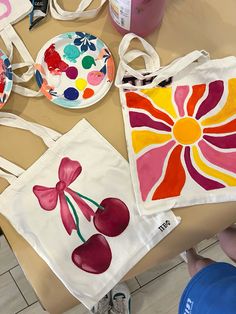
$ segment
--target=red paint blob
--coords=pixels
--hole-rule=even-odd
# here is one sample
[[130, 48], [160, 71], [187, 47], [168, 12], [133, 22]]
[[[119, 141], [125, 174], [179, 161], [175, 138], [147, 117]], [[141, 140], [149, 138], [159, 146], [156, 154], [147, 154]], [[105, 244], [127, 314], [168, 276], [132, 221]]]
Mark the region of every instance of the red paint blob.
[[66, 71], [68, 67], [68, 64], [64, 62], [59, 54], [55, 49], [55, 44], [52, 44], [45, 52], [44, 56], [44, 60], [46, 63], [50, 72], [51, 73], [55, 75], [61, 75], [61, 73]]
[[83, 96], [84, 99], [87, 99], [93, 96], [94, 94], [94, 90], [90, 88], [86, 88], [84, 91]]

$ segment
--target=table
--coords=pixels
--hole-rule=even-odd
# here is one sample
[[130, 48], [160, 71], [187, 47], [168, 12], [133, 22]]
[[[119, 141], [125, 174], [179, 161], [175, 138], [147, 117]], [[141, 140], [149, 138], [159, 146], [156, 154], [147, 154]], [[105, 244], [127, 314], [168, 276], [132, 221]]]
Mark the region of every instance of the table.
[[[219, 0], [169, 0], [167, 4], [166, 13], [160, 30], [148, 37], [148, 41], [157, 48], [163, 65], [180, 56], [195, 49], [205, 49], [215, 58], [230, 55], [236, 55], [235, 31], [236, 23], [235, 15], [236, 9], [236, 2], [232, 0], [223, 1]], [[127, 155], [120, 103], [117, 89], [113, 86], [110, 92], [94, 107], [81, 110], [68, 110], [55, 106], [43, 97], [38, 99], [32, 98], [28, 99], [13, 93], [3, 111], [11, 112], [24, 118], [50, 127], [62, 133], [66, 132], [80, 120], [85, 117], [126, 159]], [[197, 206], [175, 210], [176, 215], [182, 216], [182, 224], [164, 240], [147, 254], [127, 275], [125, 279], [130, 278], [147, 269], [176, 255], [206, 238], [210, 237], [236, 221], [236, 207], [233, 202], [213, 205]], [[44, 308], [52, 314], [61, 313], [76, 305], [78, 302], [67, 290], [52, 272], [47, 265], [15, 230], [4, 217], [0, 216], [0, 225], [16, 256], [26, 276], [36, 292]], [[17, 24], [15, 28], [24, 40], [34, 59], [39, 50], [45, 42], [59, 33], [78, 30], [92, 33], [102, 38], [110, 48], [118, 65], [118, 57], [117, 50], [121, 37], [112, 27], [105, 8], [98, 17], [92, 21], [75, 21], [67, 22], [54, 20], [49, 17], [47, 21], [31, 32], [27, 31], [29, 22], [27, 18]], [[29, 167], [44, 152], [45, 147], [41, 140], [25, 131], [1, 127], [0, 137], [1, 145], [0, 154], [24, 168]], [[77, 1], [70, 1], [70, 5], [64, 0], [67, 9], [75, 9]], [[6, 186], [6, 182], [1, 179], [0, 184], [2, 191]], [[0, 48], [5, 49], [1, 42]]]

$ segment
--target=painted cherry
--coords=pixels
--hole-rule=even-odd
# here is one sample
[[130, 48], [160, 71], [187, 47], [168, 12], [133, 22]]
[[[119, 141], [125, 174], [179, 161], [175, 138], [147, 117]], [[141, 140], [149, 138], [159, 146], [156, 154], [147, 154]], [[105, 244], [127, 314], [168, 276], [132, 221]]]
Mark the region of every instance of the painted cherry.
[[95, 234], [89, 238], [86, 242], [75, 249], [72, 254], [72, 260], [75, 265], [84, 271], [94, 274], [100, 274], [106, 271], [109, 267], [111, 263], [112, 257], [112, 253], [109, 245], [107, 241], [103, 235], [99, 234]]
[[111, 237], [115, 237], [121, 234], [127, 227], [129, 223], [130, 217], [129, 211], [125, 203], [120, 200], [116, 198], [106, 198], [101, 202], [100, 206], [105, 209], [98, 208], [95, 214], [93, 221], [95, 226], [98, 231], [107, 236]]

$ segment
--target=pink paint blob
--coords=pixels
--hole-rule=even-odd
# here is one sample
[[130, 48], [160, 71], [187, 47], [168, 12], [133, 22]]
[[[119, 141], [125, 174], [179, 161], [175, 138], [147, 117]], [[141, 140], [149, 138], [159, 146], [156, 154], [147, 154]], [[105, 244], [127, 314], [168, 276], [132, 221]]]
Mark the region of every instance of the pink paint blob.
[[87, 76], [87, 80], [90, 85], [95, 86], [99, 85], [103, 80], [105, 76], [104, 73], [103, 73], [99, 71], [93, 71], [89, 72]]
[[70, 66], [72, 67], [68, 67], [66, 71], [66, 74], [68, 78], [72, 79], [76, 79], [78, 75], [78, 71], [76, 67]]

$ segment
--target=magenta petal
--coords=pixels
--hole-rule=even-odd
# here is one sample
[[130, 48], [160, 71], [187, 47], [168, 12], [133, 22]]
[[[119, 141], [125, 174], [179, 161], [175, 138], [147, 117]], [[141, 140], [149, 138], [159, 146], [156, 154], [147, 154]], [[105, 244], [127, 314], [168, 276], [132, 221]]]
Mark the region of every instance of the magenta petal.
[[190, 153], [190, 147], [186, 147], [185, 149], [184, 156], [186, 165], [189, 173], [193, 180], [199, 184], [200, 186], [206, 190], [211, 190], [223, 188], [225, 187], [224, 185], [218, 182], [203, 176], [195, 169], [192, 163]]
[[217, 147], [225, 149], [234, 148], [236, 148], [236, 134], [230, 134], [232, 135], [222, 136], [214, 136], [204, 135], [203, 138], [210, 143]]
[[74, 161], [68, 158], [68, 157], [64, 157], [66, 158], [63, 158], [60, 164], [58, 175], [60, 180], [65, 182], [68, 187], [80, 174], [82, 170], [82, 166], [81, 165], [78, 161]]
[[74, 228], [75, 230], [77, 229], [75, 223], [68, 206], [65, 196], [63, 192], [61, 192], [60, 194], [59, 192], [60, 208], [60, 212], [62, 221], [65, 228], [68, 234], [71, 235], [71, 234]]
[[201, 140], [198, 144], [204, 157], [211, 163], [229, 171], [236, 173], [236, 152], [221, 152], [215, 149], [203, 140]]
[[189, 86], [178, 86], [175, 91], [175, 95], [174, 96], [176, 105], [177, 105], [179, 113], [179, 116], [182, 117], [185, 115], [184, 104], [185, 101], [188, 95], [189, 91]]
[[137, 167], [140, 185], [140, 189], [142, 197], [142, 200], [145, 201], [150, 191], [160, 178], [163, 172], [163, 166], [167, 156], [171, 148], [175, 145], [175, 141], [171, 141], [166, 144], [160, 147], [154, 148], [144, 154], [140, 157], [138, 158], [137, 163]]
[[199, 119], [206, 114], [216, 107], [222, 96], [223, 95], [224, 87], [223, 81], [218, 80], [218, 81], [211, 82], [209, 85], [209, 92], [207, 97], [202, 103], [199, 107], [199, 108], [196, 115], [196, 119]]
[[69, 188], [67, 188], [66, 191], [67, 192], [72, 196], [74, 200], [77, 204], [85, 217], [88, 221], [91, 221], [91, 216], [92, 218], [95, 214], [91, 207], [75, 192]]
[[50, 188], [36, 185], [36, 186], [33, 187], [33, 192], [38, 199], [40, 205], [44, 210], [48, 210], [49, 211], [55, 209], [55, 208], [57, 204], [58, 197], [58, 193], [56, 189], [54, 188]]
[[152, 128], [156, 130], [161, 130], [170, 132], [171, 130], [171, 128], [162, 122], [153, 120], [147, 115], [143, 113], [135, 112], [130, 112], [129, 115], [130, 119], [130, 123], [133, 128], [138, 127], [143, 127], [143, 126]]

